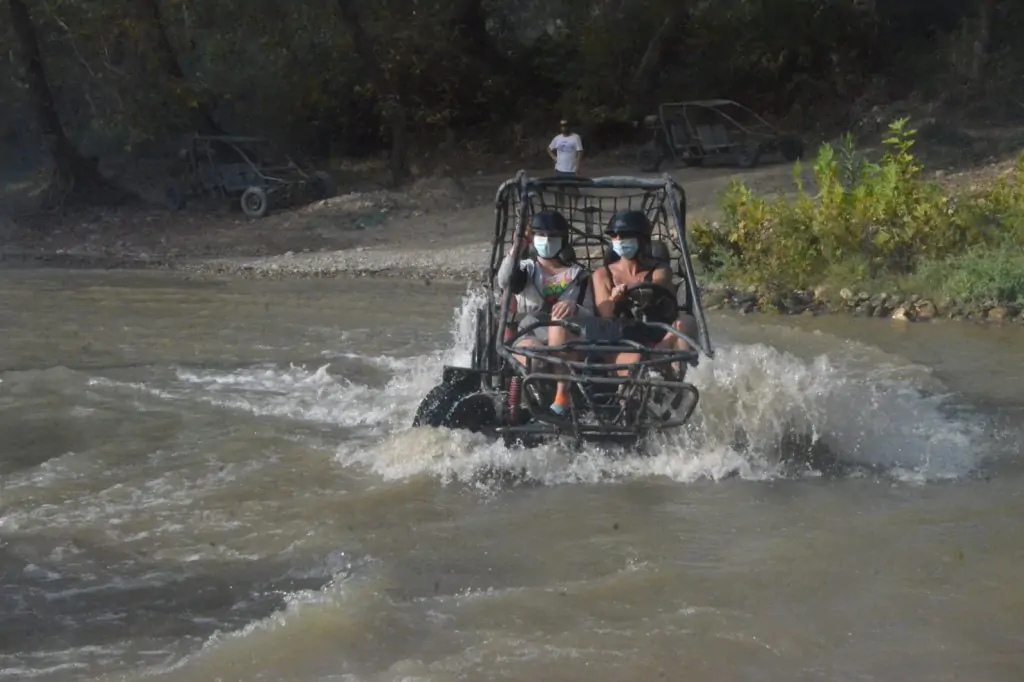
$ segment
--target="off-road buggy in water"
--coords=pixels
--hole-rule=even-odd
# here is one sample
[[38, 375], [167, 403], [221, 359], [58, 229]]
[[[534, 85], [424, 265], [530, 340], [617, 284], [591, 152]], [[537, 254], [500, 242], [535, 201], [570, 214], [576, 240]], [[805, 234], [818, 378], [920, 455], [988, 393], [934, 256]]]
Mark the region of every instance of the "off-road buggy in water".
[[[668, 174], [659, 179], [624, 177], [587, 178], [568, 176], [534, 179], [521, 172], [501, 185], [496, 195], [496, 222], [489, 267], [486, 302], [475, 312], [475, 340], [469, 367], [444, 366], [440, 383], [422, 400], [412, 424], [483, 432], [508, 444], [531, 447], [551, 439], [566, 438], [581, 442], [634, 446], [651, 434], [681, 427], [690, 419], [700, 397], [697, 388], [681, 379], [666, 379], [668, 365], [696, 366], [700, 355], [714, 356], [685, 237], [685, 192]], [[497, 272], [512, 243], [521, 244], [534, 213], [548, 209], [559, 210], [571, 225], [568, 248], [562, 251], [562, 260], [581, 264], [591, 273], [616, 259], [604, 230], [610, 218], [620, 210], [641, 209], [653, 224], [649, 257], [668, 264], [674, 275], [672, 288], [646, 282], [630, 286], [632, 297], [649, 307], [656, 298], [674, 314], [684, 311], [695, 317], [699, 332], [697, 340], [684, 336], [664, 320], [651, 322], [639, 307], [633, 307], [633, 319], [578, 316], [556, 321], [543, 317], [520, 328], [520, 318], [513, 310], [514, 291], [497, 287]], [[646, 325], [686, 339], [691, 350], [651, 348], [625, 338], [626, 325]], [[576, 339], [557, 346], [516, 347], [516, 342], [541, 326], [563, 326]], [[567, 415], [557, 415], [548, 410], [558, 379], [570, 381], [572, 406]], [[629, 365], [614, 365], [617, 353], [638, 353], [640, 361]], [[562, 375], [552, 371], [554, 365], [564, 367]], [[527, 357], [525, 366], [513, 356]]]

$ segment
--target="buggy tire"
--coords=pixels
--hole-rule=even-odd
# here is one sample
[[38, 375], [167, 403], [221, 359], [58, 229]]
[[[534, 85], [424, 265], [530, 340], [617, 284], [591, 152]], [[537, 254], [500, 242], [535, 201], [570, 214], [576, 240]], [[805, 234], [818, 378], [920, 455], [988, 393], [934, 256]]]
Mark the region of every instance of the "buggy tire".
[[308, 185], [310, 193], [317, 201], [323, 200], [332, 197], [336, 195], [336, 186], [332, 177], [327, 173], [323, 171], [316, 171], [310, 178]]
[[754, 168], [758, 163], [761, 149], [758, 145], [749, 144], [740, 148], [737, 154], [737, 165], [741, 168], [747, 169]]
[[683, 162], [685, 166], [693, 168], [696, 167], [702, 167], [704, 164], [704, 157], [702, 156], [699, 157], [692, 156], [684, 158]]
[[269, 201], [266, 192], [262, 187], [250, 186], [242, 194], [239, 202], [243, 212], [247, 217], [254, 218], [261, 218], [265, 216], [269, 207]]
[[658, 147], [653, 144], [649, 143], [644, 145], [638, 150], [637, 157], [638, 166], [640, 171], [654, 173], [658, 172], [662, 161], [662, 156]]
[[453, 384], [442, 383], [431, 389], [420, 403], [412, 423], [413, 427], [427, 426], [437, 428], [459, 429], [477, 432], [487, 425], [497, 423], [497, 410], [491, 397], [479, 392], [467, 391], [464, 387]]
[[804, 155], [804, 144], [801, 137], [794, 135], [785, 135], [779, 141], [779, 150], [784, 160], [788, 162], [794, 162], [798, 160], [802, 160]]

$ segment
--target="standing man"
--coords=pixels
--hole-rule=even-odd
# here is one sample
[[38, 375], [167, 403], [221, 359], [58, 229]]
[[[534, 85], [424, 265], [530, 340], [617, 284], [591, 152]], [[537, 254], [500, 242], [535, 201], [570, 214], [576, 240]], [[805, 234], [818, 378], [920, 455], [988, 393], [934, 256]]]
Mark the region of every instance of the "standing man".
[[563, 118], [560, 122], [560, 133], [554, 137], [548, 148], [548, 154], [555, 163], [555, 171], [559, 174], [575, 175], [578, 171], [580, 161], [583, 151], [582, 141], [578, 134], [570, 132], [569, 122]]

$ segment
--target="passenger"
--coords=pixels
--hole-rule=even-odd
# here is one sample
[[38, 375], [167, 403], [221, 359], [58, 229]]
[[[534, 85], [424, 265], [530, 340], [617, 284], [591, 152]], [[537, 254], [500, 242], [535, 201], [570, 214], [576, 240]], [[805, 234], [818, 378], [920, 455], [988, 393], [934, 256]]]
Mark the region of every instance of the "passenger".
[[[650, 249], [653, 226], [642, 210], [627, 210], [614, 214], [605, 233], [612, 237], [612, 248], [618, 259], [595, 272], [592, 278], [597, 314], [603, 317], [617, 317], [625, 315], [626, 287], [641, 282], [660, 284], [674, 291], [673, 274], [668, 264], [651, 258]], [[637, 325], [626, 328], [626, 338], [653, 348], [689, 350], [689, 344], [673, 334], [656, 328]], [[694, 339], [697, 335], [697, 323], [692, 315], [679, 311], [672, 325], [674, 329]], [[620, 353], [615, 360], [615, 364], [631, 364], [640, 361], [639, 353]], [[665, 378], [683, 379], [687, 365], [673, 362], [672, 375]], [[628, 370], [620, 370], [620, 374], [628, 374]]]
[[[514, 244], [500, 266], [496, 279], [499, 288], [510, 287], [515, 295], [516, 310], [524, 315], [519, 325], [520, 330], [543, 319], [559, 320], [579, 315], [594, 316], [593, 289], [589, 286], [590, 272], [570, 257], [569, 240], [570, 232], [569, 223], [561, 213], [549, 209], [533, 214], [528, 230], [537, 257], [519, 260], [520, 246]], [[542, 326], [516, 342], [519, 347], [558, 346], [575, 337], [562, 326]], [[557, 385], [555, 397], [550, 409], [558, 415], [566, 415], [570, 406], [569, 382], [559, 381]], [[526, 357], [515, 355], [517, 360], [526, 365]], [[565, 369], [556, 365], [554, 371], [561, 374]], [[569, 354], [574, 359], [578, 356]]]

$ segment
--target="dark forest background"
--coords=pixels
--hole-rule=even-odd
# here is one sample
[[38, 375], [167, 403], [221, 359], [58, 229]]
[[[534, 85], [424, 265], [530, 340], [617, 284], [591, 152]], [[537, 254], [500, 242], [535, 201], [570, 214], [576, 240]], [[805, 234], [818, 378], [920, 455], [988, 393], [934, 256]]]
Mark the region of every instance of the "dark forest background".
[[874, 107], [912, 98], [959, 115], [1001, 120], [1024, 116], [1024, 3], [1007, 0], [587, 0], [17, 0], [0, 0], [0, 175], [50, 167], [57, 187], [81, 189], [97, 184], [96, 159], [169, 154], [185, 131], [265, 135], [297, 156], [310, 159], [388, 155], [394, 180], [409, 177], [410, 160], [427, 151], [466, 150], [478, 153], [514, 153], [536, 135], [552, 135], [557, 117], [571, 116], [592, 150], [640, 141], [635, 122], [662, 102], [705, 97], [732, 97], [796, 130], [844, 130], [857, 125]]

